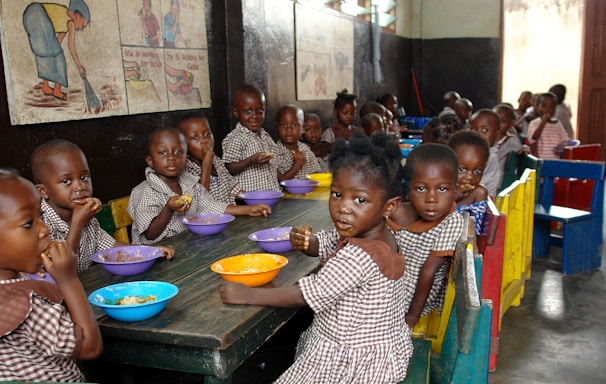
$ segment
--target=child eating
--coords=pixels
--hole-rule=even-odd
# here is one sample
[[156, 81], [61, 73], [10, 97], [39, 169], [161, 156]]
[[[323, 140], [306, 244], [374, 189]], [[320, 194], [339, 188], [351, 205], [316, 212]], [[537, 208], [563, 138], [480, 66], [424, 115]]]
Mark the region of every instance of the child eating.
[[327, 158], [331, 148], [330, 144], [321, 140], [322, 134], [322, 127], [320, 117], [315, 113], [305, 113], [304, 116], [303, 131], [302, 142], [308, 145], [313, 153], [314, 153], [320, 167], [320, 172], [328, 172]]

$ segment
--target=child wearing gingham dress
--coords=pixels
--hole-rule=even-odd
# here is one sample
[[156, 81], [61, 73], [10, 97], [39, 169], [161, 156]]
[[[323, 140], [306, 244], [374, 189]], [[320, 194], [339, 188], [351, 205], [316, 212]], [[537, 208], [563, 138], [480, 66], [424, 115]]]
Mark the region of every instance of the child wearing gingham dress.
[[[209, 191], [213, 198], [215, 200], [227, 203], [232, 205], [236, 204], [235, 199], [238, 194], [241, 190], [236, 180], [229, 172], [226, 168], [222, 160], [217, 156], [213, 156], [213, 165], [217, 173], [217, 176], [211, 176], [210, 181], [210, 187]], [[188, 158], [186, 161], [185, 171], [196, 177], [199, 177], [201, 172], [201, 167], [197, 164]]]
[[[321, 172], [321, 168], [316, 157], [307, 144], [298, 141], [297, 146], [298, 150], [304, 154], [306, 159], [306, 163], [302, 167], [295, 175], [294, 179], [305, 179], [307, 175], [317, 172]], [[292, 153], [284, 146], [282, 142], [278, 140], [276, 143], [276, 149], [277, 153], [276, 155], [280, 160], [278, 163], [278, 171], [284, 174], [294, 165], [294, 159]]]

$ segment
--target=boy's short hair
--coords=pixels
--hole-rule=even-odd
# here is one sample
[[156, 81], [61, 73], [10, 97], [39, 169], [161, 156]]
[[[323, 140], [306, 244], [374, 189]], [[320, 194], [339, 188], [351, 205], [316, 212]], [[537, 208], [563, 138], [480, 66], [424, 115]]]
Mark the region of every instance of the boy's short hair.
[[494, 126], [498, 129], [500, 125], [500, 119], [498, 115], [495, 111], [492, 110], [487, 108], [483, 108], [475, 112], [472, 116], [470, 120], [470, 122], [471, 122], [480, 116], [486, 115], [491, 117], [496, 125]]
[[306, 121], [311, 120], [315, 119], [319, 122], [321, 121], [320, 117], [318, 114], [310, 112], [306, 112], [305, 114], [304, 112], [304, 122], [308, 122]]
[[254, 86], [249, 84], [245, 84], [237, 89], [234, 93], [233, 98], [233, 103], [235, 107], [236, 101], [237, 99], [243, 95], [248, 94], [255, 94], [259, 96], [263, 102], [264, 104], [265, 102], [265, 96], [263, 92], [258, 88]]
[[485, 136], [476, 131], [470, 130], [464, 130], [458, 132], [451, 137], [448, 142], [449, 147], [456, 151], [457, 148], [462, 145], [469, 145], [474, 146], [479, 148], [485, 156], [486, 162], [488, 161], [490, 154], [490, 147], [488, 142]]
[[276, 114], [276, 121], [278, 121], [282, 113], [287, 110], [294, 110], [296, 115], [301, 122], [302, 124], [304, 121], [304, 114], [303, 109], [298, 106], [294, 104], [287, 104], [279, 108], [279, 109]]
[[14, 168], [4, 167], [0, 167], [0, 184], [8, 180], [14, 180], [19, 178], [20, 176], [18, 172]]
[[506, 103], [496, 105], [493, 109], [493, 111], [497, 113], [500, 111], [504, 111], [512, 121], [515, 120], [515, 113], [514, 109], [511, 105]]
[[189, 111], [184, 113], [179, 116], [175, 122], [175, 126], [177, 126], [181, 123], [188, 120], [193, 119], [207, 119], [206, 115], [200, 111], [194, 110], [193, 111]]
[[558, 103], [558, 99], [557, 95], [552, 92], [545, 92], [547, 93], [542, 93], [538, 95], [536, 101], [536, 105], [538, 105], [546, 98], [550, 98], [554, 100], [557, 105]]
[[153, 131], [149, 134], [147, 138], [146, 143], [147, 154], [151, 156], [151, 150], [150, 152], [151, 145], [155, 138], [161, 134], [167, 132], [175, 133], [179, 138], [183, 146], [187, 151], [187, 142], [182, 132], [176, 128], [172, 127], [161, 127], [163, 128], [158, 128]]
[[370, 101], [366, 103], [360, 108], [360, 115], [359, 113], [360, 118], [364, 118], [364, 116], [370, 113], [375, 113], [381, 115], [385, 114], [386, 108], [384, 105], [378, 102], [374, 101]]
[[442, 164], [451, 170], [454, 182], [456, 183], [458, 176], [458, 159], [456, 154], [452, 148], [443, 144], [433, 143], [428, 143], [418, 146], [410, 152], [406, 159], [406, 164], [404, 168], [404, 176], [407, 181], [411, 181], [414, 176], [414, 169], [419, 164], [427, 164], [434, 163]]
[[79, 152], [84, 158], [84, 154], [80, 147], [69, 141], [61, 139], [55, 139], [44, 143], [37, 147], [32, 153], [30, 160], [30, 165], [34, 181], [37, 184], [41, 183], [44, 174], [47, 173], [51, 158], [58, 154], [63, 154], [67, 152]]

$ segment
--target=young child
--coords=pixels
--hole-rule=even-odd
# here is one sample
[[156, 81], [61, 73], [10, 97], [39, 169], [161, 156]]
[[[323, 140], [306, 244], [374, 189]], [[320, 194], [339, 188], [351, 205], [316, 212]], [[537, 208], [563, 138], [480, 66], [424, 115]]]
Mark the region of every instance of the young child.
[[[75, 360], [91, 360], [96, 358], [102, 353], [102, 338], [93, 312], [87, 300], [87, 296], [77, 276], [75, 255], [66, 241], [50, 241], [48, 228], [42, 220], [40, 209], [40, 195], [32, 183], [8, 170], [0, 169], [0, 268], [0, 381], [55, 382], [71, 382], [86, 381]], [[36, 274], [43, 267], [52, 276], [56, 284], [21, 277], [21, 272]]]
[[[55, 240], [66, 240], [77, 256], [77, 267], [78, 273], [87, 269], [92, 265], [92, 255], [96, 252], [113, 247], [127, 245], [117, 241], [100, 227], [99, 223], [95, 216], [101, 209], [101, 203], [99, 199], [93, 197], [93, 188], [91, 174], [86, 157], [80, 148], [73, 143], [65, 140], [51, 140], [37, 147], [32, 153], [30, 161], [34, 181], [42, 197], [41, 206], [43, 219], [50, 230], [50, 239]], [[162, 247], [166, 254], [167, 258], [172, 258], [173, 252], [170, 248]]]
[[[413, 328], [420, 316], [442, 306], [445, 290], [445, 285], [450, 258], [446, 257], [454, 255], [455, 246], [464, 225], [463, 217], [455, 212], [455, 194], [457, 174], [457, 155], [445, 145], [429, 143], [414, 149], [407, 158], [404, 177], [407, 181], [403, 193], [409, 188], [408, 199], [414, 214], [407, 208], [390, 215], [391, 229], [395, 231], [396, 239], [407, 260], [405, 279], [407, 287], [405, 308], [407, 312], [406, 322]], [[334, 251], [340, 239], [337, 231], [321, 231], [312, 236], [311, 227], [297, 226], [292, 229], [290, 237], [294, 248], [312, 256], [318, 256], [322, 259]], [[422, 201], [423, 194], [429, 194], [427, 203]], [[415, 183], [411, 182], [417, 177], [422, 180]], [[380, 139], [380, 134], [372, 137]]]
[[383, 118], [379, 114], [375, 113], [369, 113], [362, 117], [362, 125], [365, 131], [368, 136], [372, 136], [378, 133], [385, 133], [385, 128], [383, 124]]
[[366, 137], [351, 137], [348, 148], [343, 140], [336, 141], [330, 160], [333, 177], [329, 202], [329, 212], [342, 241], [335, 252], [321, 261], [323, 265], [317, 273], [300, 279], [295, 286], [274, 288], [250, 288], [240, 284], [224, 282], [220, 292], [222, 300], [226, 303], [289, 307], [309, 305], [315, 314], [311, 326], [301, 335], [294, 364], [274, 383], [395, 383], [404, 379], [412, 349], [409, 329], [404, 322], [405, 298], [404, 260], [393, 234], [384, 221], [397, 207], [401, 198], [401, 173], [393, 166], [398, 160], [397, 150], [386, 151], [375, 145]]
[[461, 131], [451, 137], [447, 145], [455, 151], [459, 162], [456, 196], [457, 211], [461, 213], [466, 212], [470, 212], [470, 217], [474, 218], [474, 227], [476, 235], [482, 234], [482, 228], [484, 216], [487, 208], [488, 190], [480, 183], [489, 158], [490, 150], [486, 139], [476, 131]]
[[236, 203], [235, 200], [242, 191], [234, 177], [228, 171], [221, 158], [214, 154], [214, 137], [207, 118], [198, 112], [189, 112], [182, 116], [177, 123], [177, 127], [185, 137], [188, 148], [185, 171], [199, 178], [199, 182], [204, 188], [210, 192], [214, 200], [221, 201], [232, 205]]
[[179, 130], [172, 128], [160, 128], [150, 134], [147, 141], [148, 153], [146, 157], [147, 168], [145, 172], [146, 179], [132, 190], [126, 212], [133, 218], [132, 232], [133, 244], [149, 244], [183, 231], [187, 229], [180, 219], [190, 214], [211, 212], [220, 213], [226, 213], [234, 215], [267, 216], [271, 213], [271, 208], [264, 204], [235, 206], [213, 199], [209, 192], [200, 185], [199, 178], [185, 171], [187, 144], [184, 136]]
[[332, 144], [338, 137], [347, 141], [357, 130], [364, 135], [365, 133], [362, 127], [352, 125], [355, 118], [356, 118], [357, 100], [357, 95], [348, 93], [347, 89], [345, 89], [338, 93], [334, 103], [334, 114], [337, 119], [337, 124], [329, 126], [324, 132], [322, 136], [322, 140]]
[[503, 176], [504, 168], [500, 167], [497, 154], [498, 147], [495, 146], [498, 131], [500, 127], [500, 118], [495, 112], [489, 109], [481, 109], [472, 115], [470, 125], [472, 130], [476, 131], [487, 139], [490, 149], [490, 154], [483, 173], [481, 181], [488, 191], [489, 196], [496, 196], [497, 191], [500, 186]]
[[422, 133], [423, 144], [431, 143], [446, 144], [452, 135], [457, 132], [464, 129], [463, 125], [454, 113], [447, 113], [437, 117], [432, 118], [423, 128]]
[[236, 90], [233, 99], [233, 114], [238, 120], [236, 127], [226, 136], [222, 143], [223, 153], [223, 160], [227, 169], [236, 179], [241, 188], [246, 191], [267, 190], [281, 191], [277, 176], [277, 165], [274, 156], [276, 152], [276, 147], [272, 138], [262, 127], [265, 114], [265, 96], [260, 90], [250, 85], [245, 85]]
[[315, 155], [320, 167], [320, 172], [328, 172], [328, 166], [327, 159], [331, 148], [331, 144], [323, 141], [321, 141], [322, 133], [322, 127], [320, 117], [314, 113], [305, 113], [304, 117], [302, 142], [308, 145], [311, 150]]
[[555, 113], [557, 102], [557, 97], [552, 93], [548, 92], [538, 96], [537, 101], [537, 110], [539, 117], [529, 123], [527, 139], [530, 144], [536, 143], [537, 147], [533, 154], [542, 159], [559, 159], [563, 147], [570, 139], [561, 122], [553, 117]]
[[276, 144], [278, 163], [278, 178], [280, 181], [290, 179], [304, 179], [308, 174], [321, 171], [320, 166], [315, 155], [308, 146], [300, 141], [304, 119], [304, 114], [301, 108], [293, 104], [289, 104], [279, 109], [277, 113], [277, 128], [279, 139]]
[[498, 149], [496, 151], [499, 163], [500, 170], [504, 172], [505, 167], [508, 155], [512, 151], [517, 153], [521, 151], [526, 151], [518, 136], [517, 130], [514, 125], [515, 117], [515, 113], [512, 107], [506, 104], [499, 104], [492, 109], [496, 112], [500, 119], [500, 126], [498, 130], [495, 145]]
[[469, 129], [471, 116], [472, 116], [473, 106], [472, 102], [466, 98], [461, 98], [455, 102], [454, 106], [454, 110], [455, 114], [465, 129]]

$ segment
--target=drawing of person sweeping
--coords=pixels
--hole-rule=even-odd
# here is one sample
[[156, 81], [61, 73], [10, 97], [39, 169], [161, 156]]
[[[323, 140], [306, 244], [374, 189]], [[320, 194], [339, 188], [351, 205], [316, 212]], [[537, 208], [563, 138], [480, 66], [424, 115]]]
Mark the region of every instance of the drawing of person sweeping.
[[[67, 101], [67, 94], [61, 90], [61, 86], [68, 88], [66, 59], [61, 44], [67, 35], [69, 51], [81, 77], [86, 81], [86, 70], [81, 64], [76, 51], [75, 42], [75, 33], [84, 29], [90, 21], [90, 11], [84, 0], [70, 0], [68, 6], [52, 3], [32, 3], [28, 5], [23, 14], [23, 24], [28, 36], [31, 49], [35, 56], [37, 65], [38, 77], [42, 79], [42, 92], [47, 95], [63, 101]], [[52, 89], [49, 82], [55, 83]]]

